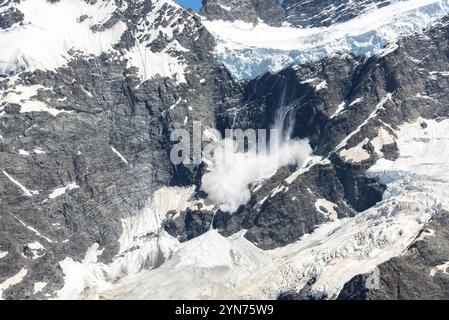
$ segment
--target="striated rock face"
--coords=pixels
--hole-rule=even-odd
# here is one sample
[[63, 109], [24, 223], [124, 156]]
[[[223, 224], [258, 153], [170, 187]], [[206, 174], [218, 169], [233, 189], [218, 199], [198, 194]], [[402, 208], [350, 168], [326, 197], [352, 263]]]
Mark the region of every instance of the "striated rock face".
[[282, 24], [285, 20], [285, 14], [278, 0], [252, 0], [253, 5], [258, 16], [261, 19], [268, 24], [277, 26]]
[[296, 26], [305, 27], [317, 27], [328, 26], [332, 24], [344, 22], [349, 20], [373, 9], [387, 6], [393, 1], [387, 0], [363, 0], [359, 1], [345, 0], [339, 0], [335, 1], [331, 0], [314, 0], [310, 1], [294, 0], [283, 0], [282, 5], [288, 22]]
[[356, 1], [344, 0], [334, 1], [328, 0], [324, 1], [318, 0], [307, 1], [299, 0], [287, 0], [280, 2], [277, 0], [246, 0], [242, 1], [230, 0], [203, 0], [203, 6], [200, 12], [211, 20], [223, 20], [234, 21], [239, 20], [256, 24], [260, 19], [269, 25], [278, 26], [284, 23], [299, 27], [321, 27], [343, 22], [347, 21], [371, 10], [384, 7], [390, 5], [392, 1], [388, 0], [366, 0]]
[[201, 9], [201, 13], [206, 16], [210, 19], [215, 20], [220, 20], [218, 19], [233, 21], [240, 20], [253, 23], [257, 23], [258, 16], [256, 11], [251, 0], [238, 1], [236, 0], [227, 0], [223, 1], [213, 0], [207, 0], [203, 2], [203, 6]]
[[271, 25], [279, 25], [286, 20], [284, 11], [277, 0], [246, 0], [242, 1], [232, 0], [203, 0], [203, 6], [200, 13], [212, 20], [223, 20], [234, 21], [239, 20], [256, 24], [260, 19]]
[[[0, 299], [91, 298], [174, 298], [390, 299], [447, 298], [447, 182], [449, 120], [448, 76], [449, 26], [446, 1], [432, 2], [403, 1], [411, 8], [385, 1], [337, 1], [207, 0], [199, 16], [167, 0], [141, 1], [67, 1], [24, 0], [0, 2], [0, 165]], [[174, 165], [170, 159], [172, 131], [179, 128], [192, 132], [195, 121], [201, 122], [203, 132], [216, 129], [223, 135], [227, 129], [280, 129], [286, 158], [298, 152], [302, 161], [282, 162], [270, 172], [256, 170], [272, 162], [236, 160], [237, 165], [222, 173], [219, 165], [204, 160], [200, 165]], [[340, 35], [340, 23], [372, 11], [371, 18], [380, 15], [376, 9], [390, 5], [413, 19], [397, 20], [399, 13], [375, 29], [368, 20], [365, 33], [327, 39], [327, 31], [303, 35], [301, 27], [332, 27], [333, 35]], [[238, 20], [268, 28], [269, 32], [289, 30], [299, 37], [275, 39], [258, 35], [253, 38], [224, 32], [248, 28]], [[214, 192], [248, 197], [226, 206], [214, 197]], [[368, 282], [377, 265], [381, 287], [371, 288]], [[235, 180], [250, 181], [237, 192]], [[47, 19], [48, 13], [65, 19]]]

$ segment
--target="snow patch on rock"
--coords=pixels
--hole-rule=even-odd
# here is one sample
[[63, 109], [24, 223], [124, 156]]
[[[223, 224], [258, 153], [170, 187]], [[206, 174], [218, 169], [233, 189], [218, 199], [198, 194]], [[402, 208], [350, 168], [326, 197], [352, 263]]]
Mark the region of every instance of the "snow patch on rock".
[[3, 292], [11, 287], [21, 283], [28, 273], [28, 270], [24, 268], [22, 268], [18, 273], [11, 277], [7, 279], [3, 282], [0, 285], [0, 300], [2, 300], [2, 296]]
[[71, 182], [73, 183], [70, 183], [66, 186], [54, 189], [49, 195], [48, 198], [50, 199], [54, 199], [59, 197], [63, 195], [68, 191], [70, 191], [79, 188], [79, 187], [76, 182]]
[[349, 149], [343, 149], [339, 154], [345, 161], [356, 162], [360, 162], [366, 160], [370, 158], [370, 155], [367, 150], [363, 148], [369, 141], [369, 140], [370, 139], [366, 138], [364, 140], [354, 147]]
[[49, 107], [43, 102], [36, 99], [39, 90], [45, 90], [46, 88], [40, 85], [34, 85], [28, 86], [20, 85], [16, 85], [13, 90], [6, 91], [0, 99], [0, 112], [4, 110], [5, 105], [10, 104], [15, 104], [20, 105], [20, 113], [39, 112], [47, 112], [54, 116], [67, 111], [57, 109]]
[[35, 190], [29, 190], [13, 177], [9, 174], [6, 171], [2, 170], [3, 174], [13, 183], [18, 187], [19, 187], [24, 194], [29, 197], [39, 194], [39, 191]]
[[336, 206], [336, 204], [325, 199], [321, 198], [322, 199], [317, 199], [315, 203], [315, 208], [321, 213], [328, 219], [332, 221], [334, 221], [338, 219], [338, 215], [336, 211], [337, 204]]

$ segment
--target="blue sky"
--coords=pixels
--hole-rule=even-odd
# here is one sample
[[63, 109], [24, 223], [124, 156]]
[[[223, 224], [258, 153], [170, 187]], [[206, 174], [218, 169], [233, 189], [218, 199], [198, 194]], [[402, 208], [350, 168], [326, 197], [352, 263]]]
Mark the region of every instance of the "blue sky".
[[176, 0], [178, 3], [185, 7], [194, 9], [194, 10], [198, 11], [201, 6], [201, 0]]

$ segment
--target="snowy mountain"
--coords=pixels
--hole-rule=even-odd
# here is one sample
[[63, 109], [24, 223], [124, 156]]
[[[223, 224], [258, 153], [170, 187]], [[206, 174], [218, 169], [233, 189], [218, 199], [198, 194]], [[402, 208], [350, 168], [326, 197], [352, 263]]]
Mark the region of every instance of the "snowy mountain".
[[421, 32], [449, 13], [449, 1], [418, 1], [399, 1], [375, 10], [368, 10], [349, 20], [341, 23], [336, 22], [326, 27], [308, 27], [300, 28], [285, 24], [281, 26], [270, 26], [263, 22], [255, 24], [240, 20], [230, 23], [224, 20], [216, 20], [204, 22], [205, 26], [215, 37], [218, 43], [215, 53], [218, 60], [224, 64], [235, 78], [239, 80], [255, 78], [269, 72], [275, 73], [294, 64], [303, 64], [324, 59], [337, 54], [348, 53], [357, 56], [363, 55], [370, 56], [381, 53], [386, 50], [393, 50], [395, 41], [399, 38], [414, 33]]
[[[448, 186], [449, 74], [449, 2], [444, 0], [346, 1], [204, 0], [200, 14], [185, 9], [170, 0], [19, 0], [2, 0], [0, 10], [0, 299], [448, 299]], [[220, 162], [227, 142], [217, 136], [229, 129], [280, 129], [279, 149], [266, 155], [236, 151], [229, 162]], [[171, 161], [172, 132], [178, 128], [194, 132], [196, 123], [201, 122], [201, 132], [219, 146], [212, 161], [202, 157], [199, 164], [176, 164]]]

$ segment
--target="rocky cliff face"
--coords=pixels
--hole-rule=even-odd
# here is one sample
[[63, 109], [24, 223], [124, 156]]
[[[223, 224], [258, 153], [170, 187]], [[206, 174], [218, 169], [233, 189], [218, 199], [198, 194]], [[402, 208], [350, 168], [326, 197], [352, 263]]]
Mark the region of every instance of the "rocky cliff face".
[[280, 2], [277, 0], [247, 0], [243, 1], [227, 0], [204, 0], [201, 12], [210, 19], [215, 20], [224, 20], [233, 21], [240, 20], [256, 24], [260, 20], [270, 25], [278, 26], [283, 23], [293, 25], [299, 27], [316, 27], [329, 26], [335, 23], [339, 23], [347, 21], [371, 10], [390, 5], [392, 1], [386, 0], [374, 0], [352, 1], [347, 0], [331, 1], [323, 1], [315, 0], [311, 1], [293, 0], [287, 0]]
[[281, 25], [285, 20], [285, 12], [277, 0], [246, 0], [242, 1], [230, 0], [204, 0], [202, 10], [201, 8], [201, 13], [212, 20], [223, 20], [234, 21], [238, 20], [256, 24], [260, 19], [271, 25]]
[[370, 0], [354, 1], [348, 0], [328, 1], [308, 1], [286, 0], [282, 2], [282, 4], [288, 22], [296, 26], [305, 27], [314, 27], [329, 26], [335, 23], [339, 23], [347, 21], [373, 9], [387, 6], [393, 1], [387, 0]]
[[[0, 51], [5, 52], [0, 67], [0, 299], [83, 298], [243, 298], [358, 299], [445, 298], [446, 253], [447, 168], [446, 146], [449, 113], [447, 93], [449, 44], [446, 2], [330, 1], [203, 1], [202, 17], [169, 1], [81, 1], [73, 7], [70, 1], [21, 0], [0, 2]], [[269, 172], [253, 170], [271, 164], [256, 158], [225, 169], [205, 161], [198, 165], [174, 165], [170, 160], [172, 130], [183, 128], [191, 131], [195, 121], [200, 121], [204, 130], [280, 128], [287, 138], [283, 144], [286, 158], [300, 151], [301, 161], [282, 163]], [[390, 5], [391, 19], [361, 32], [328, 41], [326, 34], [339, 35], [344, 22], [360, 16], [377, 17]], [[275, 42], [269, 37], [254, 40], [226, 30], [246, 30], [247, 24], [269, 29], [266, 34], [288, 30], [293, 37]], [[374, 290], [366, 282], [377, 266], [381, 285]], [[249, 196], [242, 202], [234, 180], [248, 181], [241, 191]], [[277, 67], [276, 71], [266, 67], [266, 61]], [[224, 192], [226, 200], [213, 202]], [[384, 38], [385, 29], [396, 31]], [[62, 17], [50, 21], [46, 14]], [[329, 29], [299, 28], [295, 27], [329, 27]], [[237, 194], [238, 202], [227, 205]]]

